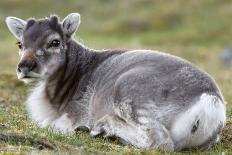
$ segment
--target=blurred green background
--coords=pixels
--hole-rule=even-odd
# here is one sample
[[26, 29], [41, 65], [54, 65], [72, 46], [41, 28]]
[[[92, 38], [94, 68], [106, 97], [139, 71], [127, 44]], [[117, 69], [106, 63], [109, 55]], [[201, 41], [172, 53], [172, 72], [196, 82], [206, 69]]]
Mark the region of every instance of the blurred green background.
[[92, 1], [80, 0], [39, 0], [35, 1], [25, 0], [0, 0], [0, 74], [15, 74], [15, 68], [18, 60], [17, 47], [15, 44], [16, 40], [10, 33], [7, 28], [4, 21], [6, 16], [14, 16], [26, 19], [30, 17], [43, 18], [52, 14], [57, 14], [62, 18], [71, 12], [79, 12], [81, 15], [82, 22], [77, 33], [77, 39], [89, 47], [98, 49], [109, 48], [130, 49], [141, 48], [158, 50], [180, 56], [186, 59], [207, 71], [215, 78], [223, 92], [227, 103], [232, 103], [232, 69], [225, 68], [219, 60], [219, 53], [224, 49], [232, 46], [232, 1], [230, 0], [146, 0], [96, 0]]
[[[17, 144], [14, 149], [19, 152], [26, 148], [22, 147], [23, 145], [31, 147], [35, 142], [28, 140], [31, 136], [33, 140], [44, 138], [50, 141], [58, 142], [58, 148], [74, 149], [78, 146], [95, 150], [99, 150], [107, 152], [111, 151], [115, 154], [122, 153], [128, 154], [133, 153], [140, 154], [145, 154], [142, 149], [138, 149], [131, 147], [118, 145], [117, 141], [112, 141], [100, 137], [95, 139], [90, 138], [89, 134], [81, 132], [73, 136], [68, 136], [52, 133], [46, 130], [39, 128], [28, 119], [24, 104], [26, 96], [26, 87], [16, 79], [15, 70], [18, 60], [18, 51], [15, 39], [8, 30], [4, 21], [7, 16], [15, 16], [24, 19], [31, 17], [40, 18], [48, 17], [52, 14], [56, 14], [63, 18], [68, 14], [72, 12], [80, 12], [82, 21], [78, 31], [77, 30], [76, 38], [90, 48], [103, 49], [111, 48], [116, 49], [150, 49], [157, 50], [169, 53], [185, 58], [197, 66], [205, 70], [215, 78], [224, 95], [227, 105], [227, 113], [228, 119], [226, 128], [223, 132], [222, 143], [209, 150], [215, 152], [231, 152], [232, 140], [231, 132], [232, 126], [232, 68], [226, 68], [218, 57], [223, 49], [232, 48], [232, 0], [94, 0], [90, 1], [84, 0], [0, 0], [0, 136], [2, 133], [23, 135], [23, 141], [14, 137], [9, 143], [5, 144], [0, 143], [0, 147], [5, 148], [6, 154], [12, 152], [12, 145]], [[157, 154], [157, 151], [151, 153]], [[0, 155], [2, 153], [0, 148]]]

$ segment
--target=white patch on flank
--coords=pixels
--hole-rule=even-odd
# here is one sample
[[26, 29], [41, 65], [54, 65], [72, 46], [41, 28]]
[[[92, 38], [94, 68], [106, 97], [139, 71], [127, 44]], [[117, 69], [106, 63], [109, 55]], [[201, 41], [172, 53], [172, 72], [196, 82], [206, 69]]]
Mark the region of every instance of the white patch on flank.
[[138, 120], [141, 124], [148, 124], [151, 120], [148, 119], [150, 118], [144, 117], [139, 117]]
[[[185, 112], [177, 116], [176, 122], [174, 122], [170, 132], [173, 139], [180, 147], [189, 147], [198, 146], [202, 144], [211, 137], [214, 132], [216, 131], [220, 124], [224, 126], [226, 118], [225, 110], [225, 106], [224, 105], [218, 97], [204, 93], [204, 94], [201, 95], [200, 99], [195, 105]], [[199, 125], [195, 133], [191, 133], [192, 128], [194, 124], [198, 119], [199, 121]]]
[[143, 116], [147, 116], [148, 114], [148, 110], [146, 109], [137, 109], [136, 112], [138, 115]]
[[56, 130], [66, 133], [74, 130], [73, 124], [69, 118], [68, 119], [67, 114], [60, 115], [51, 105], [51, 104], [48, 100], [45, 95], [45, 82], [40, 82], [37, 87], [33, 90], [28, 99], [26, 103], [27, 105], [27, 109], [29, 113], [30, 118], [35, 122], [41, 127], [43, 128], [48, 127], [52, 127]]

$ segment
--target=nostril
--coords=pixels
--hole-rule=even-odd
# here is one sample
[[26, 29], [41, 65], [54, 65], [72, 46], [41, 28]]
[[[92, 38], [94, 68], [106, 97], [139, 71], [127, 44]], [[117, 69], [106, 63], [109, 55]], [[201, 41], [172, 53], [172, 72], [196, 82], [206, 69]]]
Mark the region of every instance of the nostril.
[[29, 71], [33, 71], [36, 67], [36, 63], [34, 62], [30, 65], [29, 70]]
[[18, 66], [17, 70], [20, 74], [22, 72], [20, 68]]
[[26, 73], [30, 72], [34, 71], [37, 66], [36, 62], [29, 60], [25, 60], [21, 62], [18, 64], [18, 66], [17, 71], [20, 73], [28, 74]]

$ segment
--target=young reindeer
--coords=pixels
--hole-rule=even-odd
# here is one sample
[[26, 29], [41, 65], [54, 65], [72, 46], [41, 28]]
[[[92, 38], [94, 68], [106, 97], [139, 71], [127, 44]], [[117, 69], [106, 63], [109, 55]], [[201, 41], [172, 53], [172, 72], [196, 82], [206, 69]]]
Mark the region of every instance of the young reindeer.
[[206, 73], [198, 69], [188, 62], [180, 58], [155, 51], [145, 50], [111, 51], [112, 50], [100, 52], [86, 47], [73, 39], [73, 37], [80, 23], [80, 15], [77, 13], [70, 13], [61, 23], [57, 16], [39, 20], [31, 19], [25, 21], [15, 17], [7, 17], [6, 22], [9, 29], [18, 41], [20, 60], [17, 70], [17, 74], [19, 79], [27, 83], [35, 83], [34, 88], [30, 94], [26, 103], [30, 118], [41, 127], [51, 127], [56, 131], [60, 131], [64, 133], [72, 133], [76, 130], [89, 130], [92, 137], [102, 134], [106, 137], [116, 136], [125, 144], [129, 144], [143, 148], [159, 148], [170, 151], [179, 151], [185, 149], [201, 148], [206, 149], [218, 142], [221, 129], [224, 127], [226, 118], [223, 97], [214, 80]]

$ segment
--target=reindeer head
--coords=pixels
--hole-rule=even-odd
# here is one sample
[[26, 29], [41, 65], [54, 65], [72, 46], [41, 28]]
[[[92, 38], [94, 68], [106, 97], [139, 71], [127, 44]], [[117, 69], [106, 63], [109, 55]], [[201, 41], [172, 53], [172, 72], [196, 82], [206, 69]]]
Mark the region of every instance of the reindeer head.
[[60, 23], [58, 16], [51, 16], [50, 18], [38, 20], [32, 19], [25, 21], [21, 19], [14, 17], [6, 17], [6, 23], [11, 33], [14, 35], [18, 42], [20, 60], [16, 69], [17, 75], [19, 79], [24, 81], [24, 82], [28, 83], [36, 81], [43, 79], [47, 72], [53, 68], [60, 65], [64, 62], [66, 49], [67, 49], [67, 45], [69, 41], [75, 32], [78, 27], [80, 23], [80, 15], [77, 13], [71, 13]]

